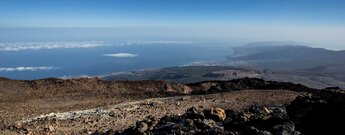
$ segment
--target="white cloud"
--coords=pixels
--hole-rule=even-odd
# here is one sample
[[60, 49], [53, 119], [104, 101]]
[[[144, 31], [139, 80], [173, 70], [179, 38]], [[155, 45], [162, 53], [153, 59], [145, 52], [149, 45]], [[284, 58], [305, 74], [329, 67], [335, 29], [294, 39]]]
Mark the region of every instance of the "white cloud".
[[44, 66], [40, 67], [19, 67], [3, 68], [4, 67], [0, 68], [0, 72], [6, 72], [21, 71], [30, 71], [45, 70], [51, 70], [58, 69], [58, 67], [49, 67]]
[[75, 75], [69, 76], [63, 75], [65, 76], [59, 77], [57, 78], [64, 79], [72, 79], [85, 78], [95, 78], [96, 76], [96, 78], [100, 76], [85, 75]]
[[133, 57], [137, 57], [138, 55], [139, 54], [125, 53], [116, 53], [112, 54], [103, 54], [103, 56], [114, 57], [124, 58]]
[[0, 51], [8, 51], [6, 52], [13, 51], [34, 50], [52, 49], [71, 48], [93, 48], [105, 46], [109, 46], [113, 45], [115, 46], [136, 45], [151, 45], [155, 44], [166, 45], [174, 45], [189, 44], [193, 44], [197, 42], [187, 41], [124, 41], [114, 42], [94, 41], [74, 42], [67, 42], [61, 41], [59, 42], [6, 42], [0, 43]]
[[190, 41], [147, 41], [140, 40], [136, 41], [127, 41], [121, 42], [118, 44], [123, 45], [151, 45], [155, 44], [164, 45], [175, 45], [190, 44], [195, 44], [198, 42]]
[[13, 51], [32, 50], [53, 49], [66, 48], [93, 48], [103, 46], [111, 45], [111, 44], [104, 42], [100, 42], [96, 41], [94, 42], [16, 42], [4, 43], [0, 43], [0, 51]]

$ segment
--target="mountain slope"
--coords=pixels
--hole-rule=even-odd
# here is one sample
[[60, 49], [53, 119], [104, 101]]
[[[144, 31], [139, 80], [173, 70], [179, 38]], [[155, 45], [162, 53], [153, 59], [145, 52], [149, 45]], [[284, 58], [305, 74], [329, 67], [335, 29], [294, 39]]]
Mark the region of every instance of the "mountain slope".
[[250, 65], [255, 66], [266, 69], [295, 71], [298, 70], [306, 70], [317, 67], [323, 66], [327, 66], [335, 64], [345, 64], [345, 51], [336, 51], [328, 50], [320, 48], [313, 48], [305, 46], [295, 45], [266, 45], [258, 43], [257, 44], [253, 44], [237, 47], [234, 48], [234, 55], [227, 57], [227, 61], [224, 63], [232, 63], [238, 61], [249, 64]]
[[[288, 103], [300, 94], [309, 91], [315, 91], [302, 85], [269, 81], [265, 81], [260, 79], [250, 78], [226, 81], [208, 81], [190, 84], [180, 84], [163, 81], [106, 81], [95, 78], [66, 79], [68, 80], [51, 78], [38, 80], [24, 81], [0, 78], [0, 134], [18, 133], [23, 134], [44, 134], [48, 133], [57, 134], [84, 134], [90, 131], [94, 132], [98, 129], [106, 130], [114, 125], [118, 125], [115, 129], [120, 130], [130, 125], [146, 116], [151, 115], [162, 116], [168, 113], [172, 113], [176, 114], [181, 113], [187, 108], [193, 106], [202, 106], [206, 107], [216, 105], [240, 109], [256, 104], [267, 105], [278, 105]], [[106, 124], [106, 127], [97, 124]], [[260, 98], [270, 96], [272, 98]]]
[[105, 81], [95, 78], [89, 78], [69, 79], [65, 80], [53, 78], [29, 81], [21, 81], [2, 78], [0, 81], [0, 106], [1, 112], [0, 119], [15, 120], [25, 117], [59, 111], [66, 111], [92, 108], [125, 102], [150, 98], [154, 98], [192, 94], [199, 94], [223, 92], [234, 91], [246, 89], [266, 89], [277, 84], [281, 84], [281, 88], [272, 87], [272, 89], [282, 89], [296, 91], [300, 92], [313, 90], [301, 85], [289, 83], [285, 83], [266, 81], [259, 79], [252, 79], [248, 78], [228, 81], [213, 81], [190, 84], [180, 84], [163, 81]]
[[[287, 72], [266, 70], [255, 69], [251, 68], [227, 66], [188, 66], [184, 67], [173, 67], [160, 69], [150, 70], [146, 70], [129, 72], [113, 74], [103, 77], [102, 79], [107, 80], [165, 80], [184, 84], [191, 83], [199, 82], [209, 80], [225, 80], [238, 79], [247, 77], [254, 78], [261, 78], [267, 80], [283, 82], [289, 82], [302, 84], [312, 88], [316, 88], [321, 89], [327, 87], [332, 87], [336, 86], [340, 87], [345, 88], [345, 82], [343, 78], [334, 76], [321, 72], [308, 71], [298, 72], [291, 71]], [[334, 71], [340, 71], [339, 69]], [[337, 75], [341, 77], [341, 74]]]

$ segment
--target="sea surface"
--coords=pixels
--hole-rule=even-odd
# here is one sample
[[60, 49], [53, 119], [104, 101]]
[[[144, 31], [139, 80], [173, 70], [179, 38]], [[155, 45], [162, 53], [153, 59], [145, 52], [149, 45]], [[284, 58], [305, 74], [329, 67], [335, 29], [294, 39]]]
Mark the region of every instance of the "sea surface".
[[114, 42], [96, 41], [74, 41], [72, 42], [58, 41], [52, 42], [4, 42], [0, 43], [0, 77], [5, 77], [15, 79], [38, 79], [51, 77], [64, 78], [74, 76], [93, 76], [104, 75], [112, 73], [149, 69], [177, 66], [182, 66], [197, 62], [221, 60], [230, 55], [231, 51], [231, 47], [224, 45], [186, 41], [118, 41]]

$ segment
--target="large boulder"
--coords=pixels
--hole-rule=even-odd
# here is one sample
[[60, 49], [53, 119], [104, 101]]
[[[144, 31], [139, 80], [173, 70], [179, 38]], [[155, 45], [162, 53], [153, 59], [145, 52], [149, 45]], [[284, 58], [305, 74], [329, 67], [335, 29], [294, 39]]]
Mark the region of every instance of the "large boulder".
[[296, 125], [297, 130], [301, 131], [304, 135], [327, 134], [331, 134], [335, 135], [339, 134], [343, 134], [345, 133], [344, 129], [344, 125], [342, 124], [345, 120], [345, 95], [343, 91], [337, 91], [323, 90], [319, 93], [309, 94], [297, 97], [287, 108], [288, 114], [291, 119]]

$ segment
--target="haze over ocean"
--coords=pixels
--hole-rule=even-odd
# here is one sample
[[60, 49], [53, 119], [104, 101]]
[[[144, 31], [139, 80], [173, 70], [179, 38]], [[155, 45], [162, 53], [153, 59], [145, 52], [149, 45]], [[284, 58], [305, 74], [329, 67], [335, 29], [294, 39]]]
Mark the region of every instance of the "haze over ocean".
[[[156, 68], [168, 66], [179, 66], [197, 61], [216, 60], [224, 58], [231, 53], [230, 47], [256, 41], [280, 41], [299, 42], [314, 47], [318, 47], [336, 50], [345, 50], [345, 38], [341, 35], [345, 35], [345, 0], [291, 0], [287, 1], [267, 0], [219, 0], [215, 1], [207, 0], [176, 0], [172, 1], [162, 0], [81, 0], [0, 0], [0, 76], [22, 79], [29, 79], [47, 77], [57, 77], [73, 75], [94, 75], [148, 68]], [[130, 45], [117, 45], [129, 41], [141, 41]]]
[[257, 41], [294, 41], [310, 43], [311, 45], [330, 49], [345, 49], [343, 44], [345, 39], [340, 36], [345, 34], [345, 2], [341, 0], [291, 0], [287, 1], [265, 0], [219, 0], [215, 1], [205, 0], [176, 0], [172, 1], [164, 0], [80, 0], [60, 0], [56, 1], [36, 0], [0, 0], [0, 41], [16, 41], [20, 40], [24, 41], [79, 40], [164, 40], [201, 40], [224, 41], [242, 43]]

